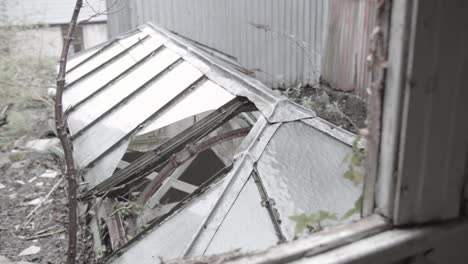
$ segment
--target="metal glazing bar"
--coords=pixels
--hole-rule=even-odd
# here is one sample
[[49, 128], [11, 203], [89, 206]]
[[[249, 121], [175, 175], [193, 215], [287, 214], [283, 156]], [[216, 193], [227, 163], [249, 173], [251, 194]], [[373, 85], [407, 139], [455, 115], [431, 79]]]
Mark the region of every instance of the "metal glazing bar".
[[[101, 46], [99, 51], [87, 58], [83, 61], [71, 68], [66, 71], [66, 73], [69, 73], [80, 66], [86, 62], [90, 60], [107, 49], [113, 44], [122, 39], [128, 37], [132, 36], [142, 31], [138, 29], [135, 29], [128, 32], [124, 35], [122, 36], [116, 37], [101, 44], [99, 45]], [[75, 54], [78, 55], [79, 53]]]
[[63, 88], [67, 89], [69, 88], [78, 82], [84, 79], [90, 75], [94, 74], [105, 67], [106, 66], [124, 55], [130, 50], [139, 45], [146, 40], [150, 38], [149, 34], [141, 39], [140, 38], [137, 42], [126, 48], [122, 51], [116, 55], [104, 62], [100, 65], [94, 68], [89, 70], [89, 71], [70, 83], [67, 83], [65, 87]]
[[274, 200], [269, 197], [261, 179], [255, 164], [253, 170], [254, 168], [254, 170], [251, 175], [253, 178], [256, 184], [260, 194], [262, 202], [262, 206], [265, 207], [268, 212], [269, 215], [273, 225], [275, 232], [280, 243], [287, 241], [281, 229], [280, 225], [281, 221], [277, 209], [273, 206], [275, 205]]
[[67, 74], [71, 72], [85, 63], [89, 61], [97, 56], [117, 42], [120, 39], [115, 38], [110, 41], [103, 46], [96, 52], [87, 58], [71, 68], [66, 71]]
[[174, 105], [181, 101], [184, 98], [203, 83], [208, 79], [203, 75], [191, 84], [176, 96], [146, 119], [124, 136], [115, 143], [108, 149], [101, 154], [86, 166], [84, 169], [88, 169], [95, 165], [95, 163], [105, 157], [109, 153], [120, 146], [122, 144], [130, 137], [137, 132], [142, 129], [149, 123], [157, 118], [163, 114]]
[[101, 195], [118, 186], [122, 186], [130, 181], [134, 181], [145, 177], [161, 165], [173, 155], [181, 150], [188, 144], [194, 142], [198, 139], [207, 135], [238, 114], [244, 112], [256, 110], [255, 105], [243, 97], [237, 97], [235, 98], [190, 127], [175, 136], [153, 150], [148, 152], [123, 169], [119, 171], [82, 195], [83, 199], [91, 198], [94, 195]]
[[79, 102], [73, 105], [66, 111], [65, 115], [67, 115], [73, 112], [74, 111], [84, 103], [103, 91], [115, 82], [131, 72], [154, 56], [162, 51], [165, 47], [166, 46], [162, 45], [140, 60], [139, 61], [128, 68], [120, 74], [112, 79], [94, 92]]
[[88, 124], [83, 128], [72, 135], [72, 140], [75, 140], [82, 135], [93, 126], [100, 121], [117, 109], [126, 103], [131, 99], [143, 91], [154, 82], [159, 79], [171, 70], [176, 66], [183, 62], [183, 58], [179, 58], [179, 59], [172, 63], [166, 68], [162, 71], [157, 74], [134, 91], [120, 101], [114, 105], [101, 115]]

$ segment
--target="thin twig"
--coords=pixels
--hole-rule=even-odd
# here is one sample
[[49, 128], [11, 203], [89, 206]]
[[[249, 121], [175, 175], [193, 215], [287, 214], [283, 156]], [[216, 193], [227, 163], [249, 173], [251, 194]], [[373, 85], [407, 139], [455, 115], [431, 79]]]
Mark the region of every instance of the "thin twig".
[[81, 24], [86, 23], [93, 19], [102, 15], [107, 15], [114, 14], [120, 12], [125, 8], [127, 7], [127, 3], [121, 8], [118, 10], [113, 12], [109, 12], [109, 10], [115, 6], [118, 2], [118, 0], [117, 0], [110, 5], [106, 10], [100, 12], [95, 9], [87, 0], [85, 0], [87, 4], [87, 6], [95, 13], [86, 19], [79, 21], [78, 24]]
[[60, 233], [67, 231], [64, 229], [60, 229], [62, 230], [59, 230], [52, 232], [39, 235], [36, 235], [24, 238], [24, 240], [32, 240], [40, 238], [42, 238], [54, 235]]
[[56, 228], [56, 226], [52, 226], [48, 228], [46, 228], [35, 233], [33, 234], [35, 235], [39, 235], [47, 232], [55, 228]]
[[34, 98], [33, 96], [33, 100], [37, 100], [41, 102], [42, 102], [48, 106], [52, 107], [53, 109], [54, 105], [42, 96], [35, 91], [31, 91], [36, 97]]
[[52, 188], [41, 203], [38, 204], [26, 217], [26, 219], [29, 221], [23, 226], [27, 226], [32, 218], [33, 214], [45, 203], [53, 192], [57, 189], [61, 182], [62, 182], [63, 178], [60, 178], [60, 179]]

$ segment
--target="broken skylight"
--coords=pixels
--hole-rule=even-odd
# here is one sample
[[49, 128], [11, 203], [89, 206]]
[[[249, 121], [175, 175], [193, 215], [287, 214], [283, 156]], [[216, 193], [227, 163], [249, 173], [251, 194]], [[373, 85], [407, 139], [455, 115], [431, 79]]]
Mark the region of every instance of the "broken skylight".
[[68, 68], [64, 102], [74, 146], [75, 161], [83, 173], [84, 189], [81, 199], [88, 203], [92, 218], [90, 222], [98, 254], [115, 263], [147, 263], [181, 257], [221, 253], [237, 249], [247, 251], [263, 249], [281, 242], [290, 241], [301, 233], [299, 222], [316, 218], [306, 226], [312, 231], [320, 231], [321, 227], [359, 219], [362, 182], [358, 176], [360, 168], [349, 163], [362, 148], [357, 137], [319, 118], [312, 112], [295, 104], [232, 66], [236, 63], [206, 53], [187, 41], [159, 27], [147, 24], [119, 38], [82, 53], [71, 59]]

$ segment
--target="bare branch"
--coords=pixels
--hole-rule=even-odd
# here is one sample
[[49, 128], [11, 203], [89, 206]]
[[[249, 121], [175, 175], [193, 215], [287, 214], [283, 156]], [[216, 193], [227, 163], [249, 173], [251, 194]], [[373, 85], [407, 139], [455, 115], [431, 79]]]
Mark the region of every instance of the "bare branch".
[[110, 6], [105, 9], [107, 10], [102, 11], [98, 11], [86, 0], [87, 5], [95, 14], [92, 15], [86, 19], [79, 21], [78, 24], [86, 23], [93, 19], [102, 15], [106, 15], [113, 14], [117, 13], [121, 11], [128, 6], [128, 2], [125, 2], [126, 4], [118, 10], [113, 12], [109, 12], [118, 2], [119, 0], [114, 1]]
[[69, 136], [64, 118], [62, 101], [65, 84], [66, 67], [69, 49], [74, 33], [79, 15], [82, 5], [82, 0], [77, 0], [76, 3], [71, 20], [68, 27], [68, 31], [64, 39], [60, 60], [59, 71], [57, 78], [57, 85], [55, 105], [55, 117], [57, 134], [61, 142], [64, 151], [66, 167], [66, 171], [65, 174], [68, 181], [68, 195], [69, 213], [68, 238], [67, 261], [68, 264], [74, 264], [76, 259], [77, 252], [77, 192], [78, 186], [76, 176], [77, 174], [74, 162], [72, 143]]

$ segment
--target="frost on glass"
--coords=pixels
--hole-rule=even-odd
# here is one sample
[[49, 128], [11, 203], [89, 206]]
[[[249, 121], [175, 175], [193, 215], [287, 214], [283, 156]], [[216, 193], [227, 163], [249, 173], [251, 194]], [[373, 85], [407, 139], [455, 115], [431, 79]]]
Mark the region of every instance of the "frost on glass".
[[352, 147], [335, 138], [320, 131], [300, 121], [282, 124], [267, 146], [258, 163], [258, 171], [268, 194], [273, 199], [280, 216], [282, 229], [286, 238], [291, 239], [295, 236], [298, 217], [312, 217], [316, 214], [318, 220], [316, 224], [320, 226], [329, 225], [341, 220], [347, 221], [354, 220], [360, 216], [356, 213], [349, 217], [343, 218], [349, 211], [355, 207], [355, 203], [359, 200], [362, 192], [362, 183], [356, 184], [344, 177], [348, 169], [347, 159], [353, 154]]
[[208, 255], [221, 253], [235, 250], [240, 248], [245, 252], [264, 249], [276, 244], [278, 242], [272, 221], [266, 209], [262, 204], [261, 198], [256, 184], [251, 177], [244, 187], [213, 238], [204, 254]]

